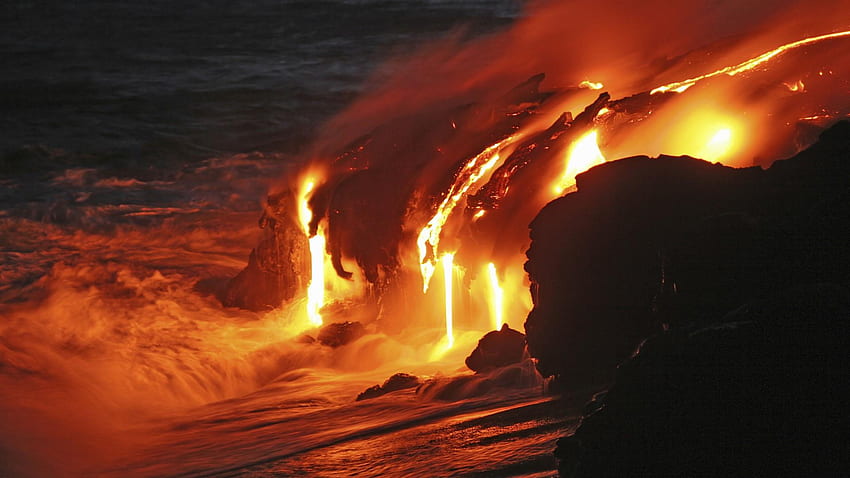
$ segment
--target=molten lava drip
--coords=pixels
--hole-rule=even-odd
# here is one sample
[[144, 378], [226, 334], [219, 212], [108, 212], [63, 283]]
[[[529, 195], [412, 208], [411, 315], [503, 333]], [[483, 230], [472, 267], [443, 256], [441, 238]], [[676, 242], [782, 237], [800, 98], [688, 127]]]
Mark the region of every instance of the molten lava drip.
[[[538, 75], [519, 87], [519, 98], [505, 111], [495, 109], [471, 118], [485, 123], [500, 116], [514, 122], [507, 127], [495, 128], [477, 147], [478, 155], [460, 156], [452, 161], [450, 185], [443, 193], [422, 201], [410, 195], [406, 217], [414, 218], [419, 274], [426, 294], [439, 262], [443, 269], [445, 288], [445, 337], [449, 348], [454, 344], [453, 279], [455, 260], [469, 270], [485, 263], [480, 292], [488, 298], [479, 304], [482, 312], [488, 308], [491, 324], [498, 330], [505, 322], [507, 296], [523, 293], [527, 284], [501, 284], [493, 258], [504, 262], [507, 256], [502, 251], [524, 247], [499, 237], [499, 230], [515, 217], [522, 220], [556, 197], [576, 187], [576, 176], [606, 161], [606, 156], [657, 153], [688, 155], [712, 161], [749, 160], [744, 154], [757, 154], [759, 122], [772, 114], [754, 110], [749, 115], [728, 113], [733, 103], [717, 93], [737, 92], [734, 85], [711, 83], [704, 89], [695, 89], [681, 102], [670, 100], [706, 79], [763, 70], [766, 63], [794, 49], [827, 40], [850, 37], [850, 30], [805, 38], [781, 46], [750, 59], [715, 71], [650, 89], [615, 100], [604, 92], [577, 117], [565, 112], [545, 130], [545, 126], [557, 112], [573, 109], [560, 99], [541, 106], [550, 95], [571, 101], [586, 101], [586, 91], [605, 88], [602, 82], [585, 80], [570, 89], [541, 94], [537, 88], [543, 76]], [[330, 222], [309, 238], [311, 266], [307, 311], [311, 324], [322, 324], [321, 309], [325, 299], [325, 234], [334, 239], [339, 233]], [[339, 176], [328, 184], [344, 184], [352, 190], [370, 184], [370, 152], [370, 139], [338, 157]], [[309, 177], [302, 186], [299, 209], [301, 223], [309, 235], [308, 225], [320, 209], [311, 212], [308, 201], [314, 193], [315, 177]], [[399, 264], [376, 262], [373, 256], [355, 254], [347, 258], [387, 267], [375, 291], [384, 292]], [[769, 80], [795, 94], [806, 93], [816, 84], [786, 78]], [[452, 219], [452, 252], [446, 253], [439, 245], [448, 220]], [[464, 131], [464, 124], [451, 117], [451, 135]], [[825, 108], [822, 113], [799, 119], [808, 120], [831, 117]], [[482, 244], [481, 248], [466, 246], [468, 236]], [[468, 212], [463, 218], [453, 216], [459, 206]], [[422, 211], [428, 219], [423, 226], [416, 212]], [[331, 251], [331, 257], [339, 262], [342, 253]], [[466, 127], [472, 137], [480, 130]], [[323, 195], [333, 197], [334, 191], [322, 191]], [[606, 154], [599, 148], [602, 137]], [[381, 246], [381, 254], [391, 249]], [[401, 260], [401, 266], [414, 266]], [[657, 144], [647, 145], [655, 137]]]
[[487, 264], [487, 275], [490, 288], [490, 301], [489, 301], [494, 324], [494, 330], [498, 330], [501, 328], [503, 321], [503, 308], [504, 296], [502, 287], [500, 286], [496, 268], [494, 263], [491, 262]]
[[320, 310], [324, 303], [324, 267], [325, 239], [320, 230], [310, 238], [309, 224], [312, 218], [312, 213], [309, 207], [308, 202], [315, 185], [315, 179], [309, 178], [304, 182], [303, 190], [300, 196], [299, 205], [299, 218], [303, 228], [309, 239], [309, 245], [311, 269], [311, 274], [307, 292], [307, 300], [306, 311], [311, 325], [320, 326], [323, 322]]
[[502, 150], [516, 140], [517, 136], [512, 136], [490, 146], [467, 162], [445, 196], [434, 215], [420, 233], [417, 240], [420, 263], [420, 270], [423, 282], [423, 292], [427, 292], [431, 278], [434, 272], [440, 237], [443, 227], [460, 200], [464, 198], [469, 189], [497, 164]]
[[452, 294], [453, 284], [453, 265], [454, 253], [447, 253], [442, 256], [441, 261], [444, 273], [445, 291], [445, 315], [446, 331], [447, 347], [450, 348], [454, 345], [453, 320], [453, 298]]

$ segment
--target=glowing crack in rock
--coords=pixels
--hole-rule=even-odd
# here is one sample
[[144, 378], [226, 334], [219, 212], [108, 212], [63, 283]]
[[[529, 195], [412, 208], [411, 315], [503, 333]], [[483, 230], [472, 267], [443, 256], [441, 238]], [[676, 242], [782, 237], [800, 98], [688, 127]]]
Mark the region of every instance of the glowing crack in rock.
[[850, 30], [810, 37], [780, 46], [759, 56], [745, 61], [733, 66], [728, 66], [710, 73], [693, 78], [669, 84], [655, 88], [650, 92], [653, 94], [671, 91], [681, 93], [700, 81], [724, 74], [730, 76], [734, 76], [743, 72], [751, 70], [769, 61], [778, 55], [799, 47], [819, 42], [825, 40], [844, 37], [850, 37]]
[[565, 170], [561, 177], [553, 187], [553, 192], [558, 195], [563, 194], [567, 189], [575, 184], [575, 177], [579, 174], [599, 164], [605, 162], [605, 158], [601, 152], [597, 143], [598, 135], [596, 130], [592, 130], [573, 142], [568, 151]]
[[503, 321], [503, 290], [499, 282], [496, 268], [494, 263], [491, 262], [487, 264], [487, 274], [490, 291], [490, 302], [489, 300], [494, 326], [494, 330], [498, 330], [501, 328]]
[[433, 216], [419, 234], [417, 240], [420, 264], [420, 270], [423, 281], [423, 292], [427, 292], [432, 277], [436, 268], [436, 258], [438, 257], [440, 236], [445, 223], [461, 199], [463, 199], [471, 187], [489, 172], [499, 161], [501, 151], [519, 136], [514, 135], [490, 146], [467, 162], [460, 172]]

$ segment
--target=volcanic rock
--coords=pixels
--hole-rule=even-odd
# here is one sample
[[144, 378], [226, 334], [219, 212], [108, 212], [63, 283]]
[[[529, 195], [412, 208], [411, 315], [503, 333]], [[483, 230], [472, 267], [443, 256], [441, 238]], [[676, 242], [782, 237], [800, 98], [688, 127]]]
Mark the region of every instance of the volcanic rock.
[[477, 373], [490, 371], [494, 369], [522, 361], [525, 351], [526, 337], [522, 333], [510, 328], [508, 324], [504, 324], [500, 330], [488, 332], [479, 341], [477, 346], [465, 360], [466, 366]]
[[594, 401], [574, 435], [560, 439], [556, 453], [562, 477], [682, 476], [701, 477], [730, 476], [846, 476], [845, 459], [850, 436], [845, 410], [850, 394], [845, 382], [850, 370], [845, 347], [850, 341], [850, 288], [833, 284], [819, 284], [797, 288], [746, 305], [707, 327], [684, 327], [663, 332], [647, 340], [636, 355], [622, 365], [609, 392]]
[[602, 164], [577, 177], [577, 191], [549, 203], [531, 223], [531, 243], [525, 268], [531, 277], [534, 306], [525, 323], [529, 353], [538, 360], [538, 368], [545, 377], [554, 375], [571, 384], [608, 384], [617, 364], [629, 356], [642, 339], [665, 328], [706, 325], [743, 304], [800, 285], [822, 282], [847, 283], [850, 279], [850, 124], [844, 121], [823, 133], [818, 143], [790, 159], [776, 162], [770, 169], [750, 168], [736, 169], [687, 157], [634, 157]]
[[421, 383], [418, 377], [404, 373], [396, 373], [384, 382], [383, 385], [375, 385], [366, 389], [357, 396], [356, 401], [371, 399], [384, 395], [388, 393], [400, 390], [418, 387]]
[[263, 236], [257, 247], [251, 251], [247, 267], [229, 282], [223, 295], [222, 302], [225, 306], [238, 307], [254, 310], [266, 310], [275, 308], [304, 290], [309, 282], [310, 260], [308, 240], [296, 218], [292, 217], [287, 211], [295, 211], [293, 193], [290, 191], [268, 197], [266, 208], [259, 221], [259, 225], [263, 232]]
[[366, 328], [359, 322], [353, 322], [348, 321], [328, 324], [322, 327], [319, 331], [317, 339], [320, 344], [334, 348], [340, 347], [356, 340], [366, 334]]

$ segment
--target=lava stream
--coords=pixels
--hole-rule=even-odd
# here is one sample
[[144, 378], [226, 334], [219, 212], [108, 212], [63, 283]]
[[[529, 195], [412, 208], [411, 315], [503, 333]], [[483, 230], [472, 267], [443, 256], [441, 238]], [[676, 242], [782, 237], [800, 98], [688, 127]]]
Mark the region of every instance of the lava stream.
[[453, 286], [453, 265], [454, 253], [446, 253], [441, 259], [444, 273], [445, 289], [445, 313], [446, 331], [447, 347], [450, 348], [454, 345], [453, 322], [453, 296], [452, 292]]
[[420, 270], [423, 281], [423, 292], [427, 292], [431, 278], [435, 270], [436, 259], [439, 251], [438, 247], [443, 226], [460, 200], [464, 198], [469, 189], [497, 164], [500, 158], [500, 152], [517, 139], [519, 135], [512, 135], [490, 146], [467, 162], [461, 170], [434, 215], [418, 235], [417, 242], [420, 264]]
[[678, 93], [682, 93], [695, 84], [702, 80], [725, 74], [729, 76], [734, 76], [740, 73], [751, 70], [781, 54], [793, 49], [825, 40], [850, 36], [850, 30], [810, 37], [780, 46], [759, 56], [745, 61], [739, 64], [733, 66], [729, 66], [694, 78], [672, 83], [655, 88], [650, 92], [653, 94], [671, 91]]

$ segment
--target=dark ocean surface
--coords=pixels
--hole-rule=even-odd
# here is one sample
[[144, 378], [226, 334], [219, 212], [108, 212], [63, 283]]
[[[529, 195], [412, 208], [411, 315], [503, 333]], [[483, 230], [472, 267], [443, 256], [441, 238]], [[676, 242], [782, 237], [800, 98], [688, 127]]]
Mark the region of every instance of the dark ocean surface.
[[518, 12], [518, 3], [510, 0], [447, 1], [443, 0], [325, 1], [257, 0], [223, 1], [12, 1], [3, 3], [0, 27], [0, 58], [4, 72], [0, 81], [1, 131], [0, 148], [6, 155], [27, 146], [42, 146], [69, 152], [116, 156], [148, 161], [177, 161], [253, 151], [274, 152], [297, 152], [319, 123], [337, 111], [368, 85], [364, 83], [383, 59], [410, 53], [427, 41], [464, 27], [471, 36], [506, 26]]

